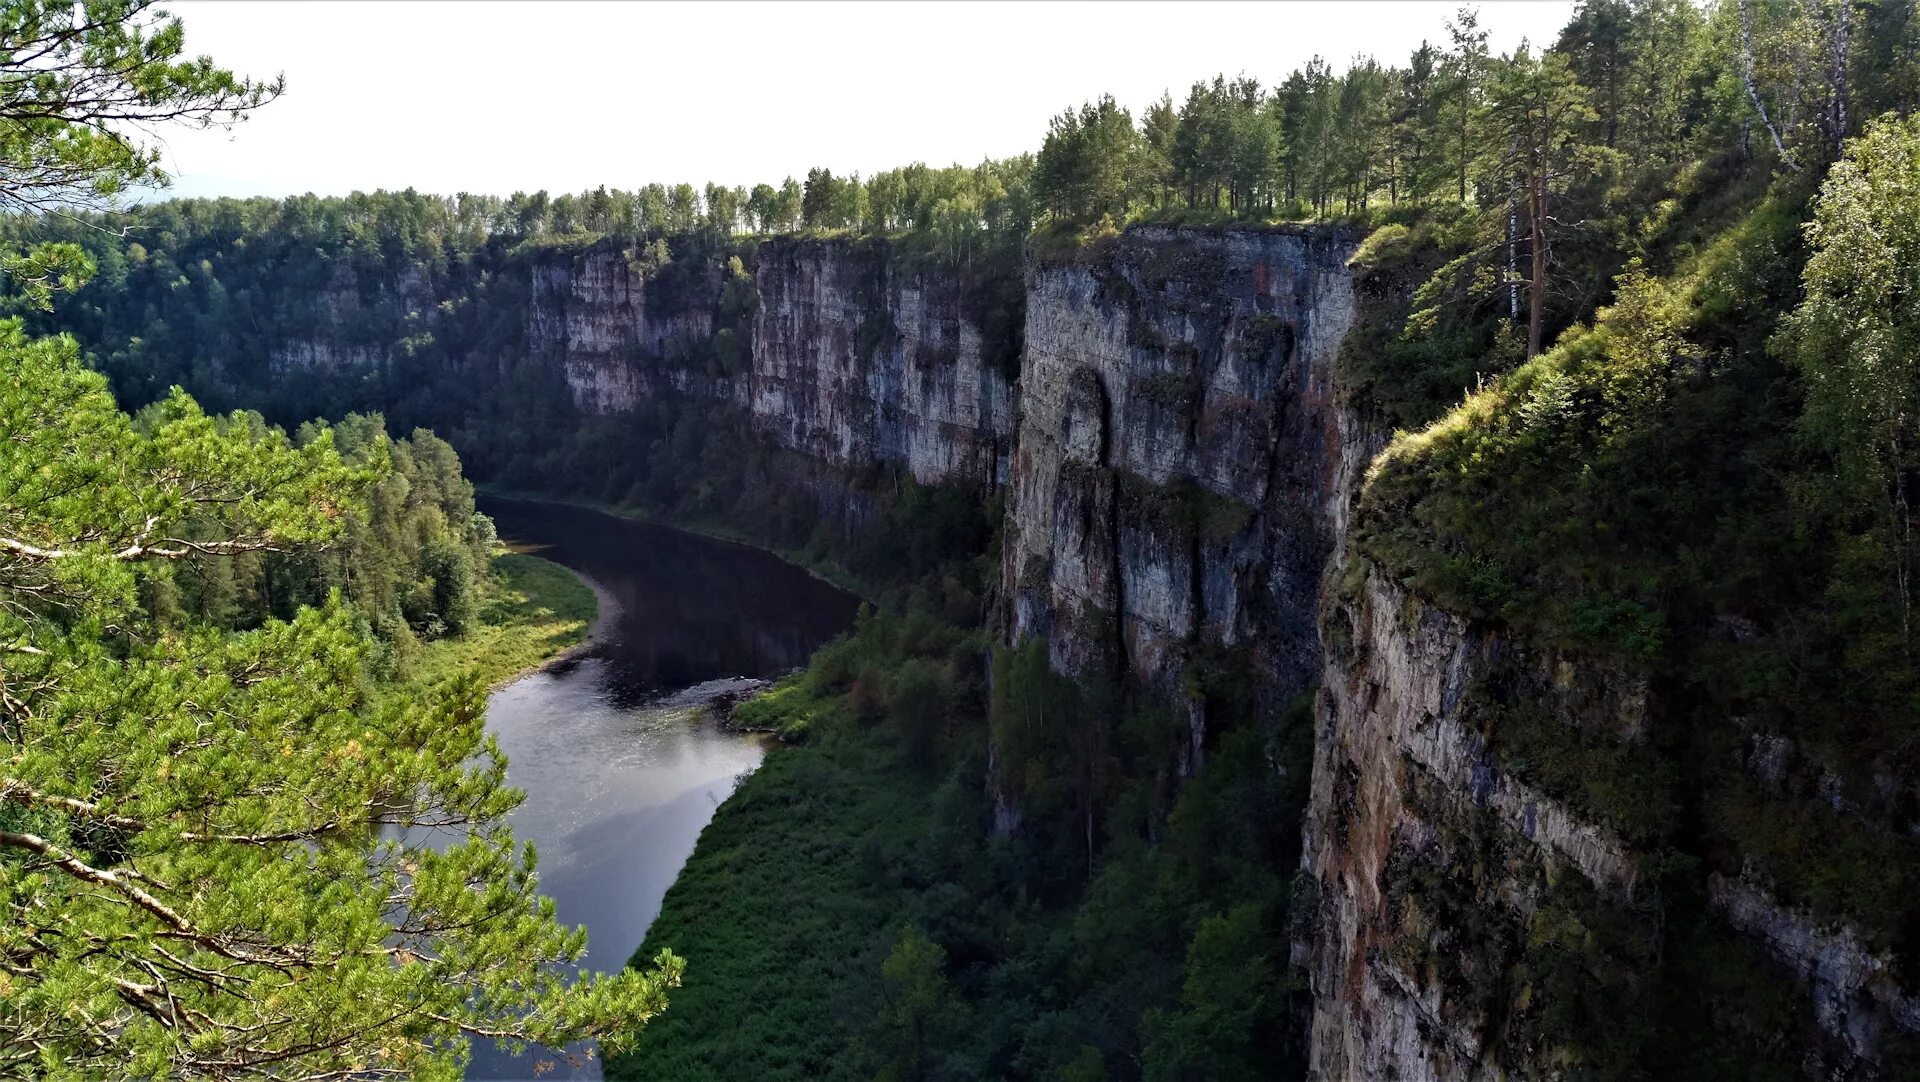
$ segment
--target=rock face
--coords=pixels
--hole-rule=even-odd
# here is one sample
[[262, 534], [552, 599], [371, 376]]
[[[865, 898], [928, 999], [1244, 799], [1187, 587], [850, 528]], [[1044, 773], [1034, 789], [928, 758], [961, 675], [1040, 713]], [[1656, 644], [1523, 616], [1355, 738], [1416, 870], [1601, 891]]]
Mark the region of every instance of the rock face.
[[578, 408], [602, 416], [626, 413], [646, 400], [691, 397], [728, 402], [744, 409], [759, 432], [776, 444], [836, 471], [857, 471], [878, 465], [900, 465], [923, 483], [966, 481], [992, 487], [1005, 483], [1013, 429], [1013, 357], [989, 356], [978, 324], [967, 314], [963, 287], [952, 276], [905, 271], [887, 242], [775, 240], [760, 243], [751, 254], [753, 271], [685, 258], [645, 271], [623, 251], [598, 249], [533, 265], [528, 345], [561, 369]]
[[1920, 1032], [1920, 997], [1900, 985], [1887, 958], [1867, 948], [1850, 928], [1822, 928], [1819, 923], [1783, 907], [1760, 888], [1743, 880], [1713, 875], [1709, 882], [1709, 895], [1715, 908], [1732, 927], [1756, 941], [1809, 991], [1818, 1027], [1830, 1040], [1811, 1057], [1820, 1073], [1833, 1077], [1875, 1077], [1887, 1031]]
[[[1476, 625], [1419, 597], [1355, 548], [1346, 547], [1325, 580], [1312, 785], [1304, 835], [1301, 897], [1312, 899], [1293, 957], [1306, 968], [1313, 1002], [1308, 1049], [1316, 1079], [1478, 1080], [1570, 1077], [1571, 1065], [1619, 1069], [1638, 1062], [1632, 1040], [1608, 1047], [1609, 1032], [1646, 1021], [1631, 999], [1656, 981], [1679, 979], [1692, 995], [1698, 975], [1661, 975], [1673, 905], [1699, 905], [1706, 934], [1737, 958], [1754, 997], [1776, 997], [1778, 1032], [1752, 1033], [1744, 999], [1714, 1020], [1792, 1062], [1805, 1077], [1860, 1082], [1897, 1077], [1920, 1032], [1920, 999], [1898, 958], [1839, 916], [1820, 919], [1784, 903], [1753, 877], [1713, 871], [1713, 855], [1671, 862], [1674, 851], [1693, 853], [1679, 807], [1665, 807], [1676, 752], [1649, 744], [1661, 707], [1655, 680], [1635, 661], [1568, 654], [1509, 628]], [[1782, 796], [1797, 756], [1792, 741], [1754, 729], [1736, 754], [1702, 769], [1746, 774]], [[1341, 490], [1354, 497], [1380, 441], [1355, 416], [1342, 413]], [[1842, 801], [1835, 786], [1828, 801], [1863, 830], [1888, 829]], [[1351, 505], [1342, 498], [1333, 509], [1333, 533], [1345, 538]], [[1611, 824], [1636, 822], [1667, 833], [1636, 839]], [[1588, 786], [1578, 768], [1618, 771]], [[1565, 750], [1571, 746], [1607, 750], [1591, 759]], [[1539, 761], [1564, 755], [1556, 777]]]
[[[1313, 999], [1310, 1046], [1313, 1075], [1320, 1079], [1470, 1080], [1565, 1075], [1566, 1022], [1547, 1019], [1554, 998], [1568, 996], [1570, 985], [1550, 985], [1557, 967], [1587, 1000], [1575, 1039], [1590, 1041], [1607, 1023], [1610, 973], [1625, 984], [1660, 964], [1663, 900], [1643, 884], [1646, 853], [1587, 813], [1517, 776], [1489, 746], [1524, 712], [1568, 743], [1583, 729], [1628, 748], [1645, 741], [1654, 707], [1649, 682], [1629, 664], [1548, 653], [1509, 633], [1479, 628], [1422, 601], [1351, 550], [1330, 580], [1322, 632], [1326, 644], [1303, 863], [1317, 902], [1295, 958], [1307, 966]], [[1754, 979], [1787, 988], [1788, 1021], [1805, 1031], [1781, 1037], [1809, 1078], [1884, 1079], [1920, 1024], [1920, 998], [1902, 985], [1895, 960], [1868, 947], [1854, 929], [1794, 911], [1748, 879], [1707, 872], [1701, 885], [1714, 924], [1756, 964]], [[1780, 757], [1772, 741], [1746, 766], [1761, 775]], [[1657, 792], [1657, 767], [1626, 779]]]
[[[344, 261], [336, 266], [325, 287], [308, 295], [287, 299], [286, 306], [305, 315], [309, 330], [304, 334], [267, 344], [267, 370], [275, 375], [356, 373], [380, 367], [391, 359], [394, 344], [431, 318], [438, 303], [451, 287], [449, 281], [433, 282], [420, 267], [408, 267], [396, 275], [363, 273]], [[347, 337], [340, 329], [360, 328], [359, 336]]]
[[[1313, 1069], [1320, 1078], [1481, 1079], [1538, 1066], [1514, 1060], [1491, 1016], [1509, 1007], [1498, 980], [1525, 953], [1522, 933], [1553, 879], [1580, 875], [1603, 900], [1630, 900], [1638, 873], [1633, 855], [1621, 840], [1499, 768], [1470, 714], [1490, 681], [1532, 683], [1545, 703], [1565, 684], [1565, 666], [1528, 657], [1522, 648], [1418, 602], [1387, 577], [1367, 571], [1357, 592], [1331, 604], [1304, 863], [1318, 888], [1317, 935], [1304, 951], [1315, 1001], [1311, 1045]], [[1631, 731], [1645, 708], [1645, 690], [1629, 680], [1612, 681], [1601, 702], [1564, 703], [1571, 715], [1612, 718]], [[1479, 921], [1473, 934], [1462, 934], [1460, 907]]]
[[527, 325], [528, 347], [551, 358], [560, 367], [577, 406], [588, 413], [615, 414], [632, 410], [643, 398], [692, 389], [700, 372], [692, 360], [712, 340], [721, 270], [710, 266], [678, 267], [649, 281], [625, 251], [594, 249], [576, 255], [548, 257], [530, 267], [531, 295]]
[[758, 300], [750, 373], [743, 387], [743, 402], [764, 431], [780, 445], [841, 468], [859, 468], [876, 463], [901, 464], [920, 482], [968, 481], [992, 487], [1005, 483], [1013, 426], [1012, 359], [985, 355], [980, 328], [966, 313], [962, 288], [949, 277], [904, 271], [885, 243], [779, 240], [762, 244], [755, 256]]
[[1331, 394], [1332, 358], [1353, 316], [1348, 236], [1327, 229], [1211, 231], [1137, 228], [1080, 259], [1030, 267], [1021, 402], [1003, 574], [1014, 636], [1046, 635], [1056, 668], [1066, 673], [1118, 670], [1162, 692], [1176, 689], [1188, 647], [1198, 643], [1250, 648], [1277, 688], [1298, 691], [1310, 683], [1318, 655], [1313, 620], [1321, 572], [1332, 543], [1332, 513], [1342, 437]]

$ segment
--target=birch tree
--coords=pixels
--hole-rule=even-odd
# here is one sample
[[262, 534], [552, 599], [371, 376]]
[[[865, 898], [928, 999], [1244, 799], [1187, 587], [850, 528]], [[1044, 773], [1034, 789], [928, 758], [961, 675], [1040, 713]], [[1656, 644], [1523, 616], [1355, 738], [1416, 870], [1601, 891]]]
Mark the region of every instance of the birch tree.
[[1902, 655], [1911, 664], [1915, 558], [1913, 489], [1920, 471], [1920, 120], [1889, 115], [1869, 126], [1828, 173], [1807, 235], [1814, 251], [1802, 274], [1807, 296], [1788, 322], [1789, 342], [1807, 382], [1806, 431], [1833, 456], [1836, 472], [1853, 506], [1868, 510], [1864, 542], [1895, 587]]

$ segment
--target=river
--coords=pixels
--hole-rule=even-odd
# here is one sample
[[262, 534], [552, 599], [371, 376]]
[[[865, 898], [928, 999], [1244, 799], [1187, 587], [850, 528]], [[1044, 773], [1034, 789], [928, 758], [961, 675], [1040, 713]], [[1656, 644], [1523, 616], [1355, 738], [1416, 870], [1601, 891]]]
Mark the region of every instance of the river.
[[[727, 677], [772, 677], [802, 665], [815, 649], [852, 625], [858, 599], [794, 566], [753, 548], [562, 505], [483, 498], [480, 508], [494, 519], [502, 539], [573, 569], [597, 587], [603, 610], [594, 641], [577, 663], [522, 678], [492, 694], [487, 723], [508, 758], [508, 782], [526, 792], [526, 801], [508, 817], [517, 838], [537, 843], [540, 890], [555, 899], [560, 921], [588, 926], [587, 968], [609, 970], [622, 966], [639, 944], [703, 828], [739, 780], [758, 766], [765, 749], [762, 737], [727, 732], [666, 705], [684, 688]], [[547, 1078], [599, 1078], [597, 1058], [574, 1065], [544, 1049], [509, 1058], [487, 1041], [475, 1041], [469, 1079], [532, 1078], [536, 1058], [557, 1063]]]

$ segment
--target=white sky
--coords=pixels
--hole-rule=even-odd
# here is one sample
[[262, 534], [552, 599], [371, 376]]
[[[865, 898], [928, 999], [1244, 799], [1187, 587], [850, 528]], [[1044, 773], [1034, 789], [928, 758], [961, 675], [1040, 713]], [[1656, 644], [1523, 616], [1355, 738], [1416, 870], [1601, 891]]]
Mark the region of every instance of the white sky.
[[[1245, 71], [1270, 86], [1318, 52], [1340, 69], [1358, 52], [1398, 64], [1424, 37], [1439, 43], [1456, 2], [1274, 3], [750, 3], [286, 2], [188, 0], [165, 5], [186, 25], [188, 50], [249, 76], [287, 75], [287, 93], [230, 132], [169, 132], [166, 157], [178, 195], [327, 194], [409, 186], [435, 193], [635, 187], [648, 181], [745, 184], [803, 175], [813, 164], [865, 174], [918, 160], [941, 165], [1037, 149], [1052, 114], [1107, 91], [1136, 112], [1167, 89], [1178, 102], [1193, 80]], [[1550, 44], [1572, 9], [1570, 0], [1481, 4], [1497, 53], [1523, 39]]]

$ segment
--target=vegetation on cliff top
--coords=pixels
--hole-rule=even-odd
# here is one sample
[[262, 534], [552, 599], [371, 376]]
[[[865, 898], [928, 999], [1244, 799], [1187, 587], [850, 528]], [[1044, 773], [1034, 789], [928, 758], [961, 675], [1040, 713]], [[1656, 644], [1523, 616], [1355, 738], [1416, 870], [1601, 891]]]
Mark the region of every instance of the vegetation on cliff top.
[[[1742, 5], [1707, 20], [1733, 52], [1713, 85], [1730, 84], [1745, 129], [1693, 113], [1668, 137], [1683, 153], [1668, 170], [1562, 200], [1601, 242], [1555, 256], [1607, 286], [1590, 318], [1575, 304], [1559, 340], [1527, 360], [1498, 280], [1460, 274], [1471, 245], [1438, 219], [1377, 232], [1357, 259], [1371, 306], [1345, 357], [1357, 400], [1411, 425], [1376, 464], [1353, 522], [1356, 554], [1421, 597], [1565, 666], [1647, 682], [1646, 728], [1614, 733], [1598, 718], [1569, 734], [1563, 708], [1513, 687], [1488, 687], [1475, 718], [1504, 767], [1635, 844], [1650, 875], [1640, 941], [1575, 952], [1592, 972], [1657, 947], [1659, 964], [1625, 969], [1602, 1017], [1564, 1019], [1542, 1038], [1600, 1071], [1685, 1062], [1732, 1073], [1786, 1071], [1817, 1037], [1802, 1011], [1781, 1031], [1757, 1020], [1784, 1016], [1762, 996], [1705, 975], [1737, 953], [1709, 916], [1704, 875], [1742, 876], [1828, 927], [1845, 927], [1891, 959], [1903, 982], [1920, 970], [1920, 853], [1912, 843], [1920, 692], [1911, 655], [1912, 405], [1920, 391], [1912, 366], [1917, 157], [1910, 9]], [[1605, 906], [1571, 901], [1554, 916], [1597, 930]], [[1910, 1039], [1887, 1034], [1878, 1055], [1891, 1065], [1911, 1054]], [[1705, 1061], [1669, 1028], [1714, 1035]], [[1858, 50], [1838, 68], [1824, 63], [1850, 30]], [[1799, 74], [1801, 101], [1783, 109], [1781, 77]], [[1653, 925], [1689, 931], [1646, 940]]]

